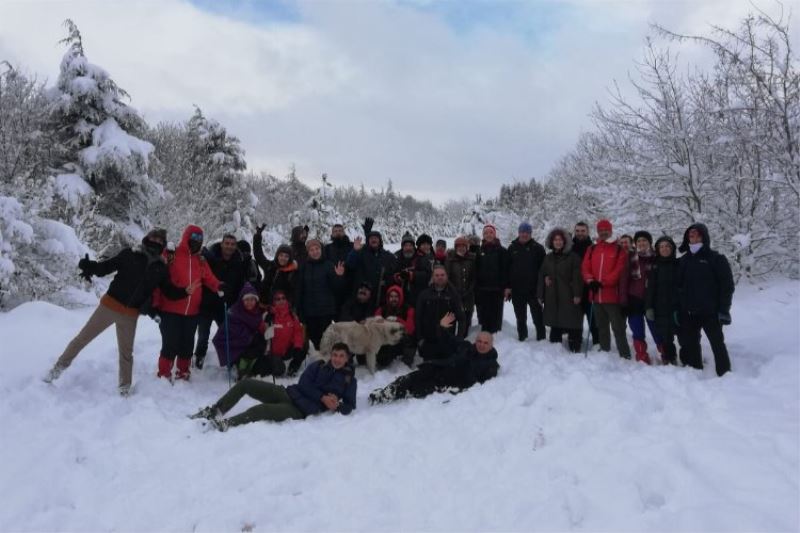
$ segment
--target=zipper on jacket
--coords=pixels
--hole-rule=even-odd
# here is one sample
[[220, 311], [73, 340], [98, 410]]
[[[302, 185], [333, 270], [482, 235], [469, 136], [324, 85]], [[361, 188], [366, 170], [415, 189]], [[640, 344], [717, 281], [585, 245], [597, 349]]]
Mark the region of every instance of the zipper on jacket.
[[[193, 284], [192, 283], [192, 266], [191, 255], [190, 253], [188, 265], [189, 263], [189, 285]], [[188, 316], [188, 312], [193, 294], [189, 294], [187, 298], [187, 303], [186, 308], [184, 314], [186, 316]]]
[[[604, 262], [605, 251], [601, 252], [601, 260], [600, 267], [598, 275], [598, 281], [602, 283], [602, 277]], [[602, 303], [602, 286], [598, 291], [598, 303]]]

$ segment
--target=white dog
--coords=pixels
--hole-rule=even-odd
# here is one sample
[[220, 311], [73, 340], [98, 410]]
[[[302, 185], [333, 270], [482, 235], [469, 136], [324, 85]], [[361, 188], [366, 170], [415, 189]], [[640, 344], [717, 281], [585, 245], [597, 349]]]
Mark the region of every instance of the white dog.
[[339, 322], [333, 323], [325, 330], [320, 343], [320, 357], [327, 360], [330, 354], [333, 345], [338, 342], [343, 342], [347, 344], [352, 354], [364, 354], [366, 358], [366, 365], [371, 373], [375, 372], [377, 364], [376, 356], [381, 347], [385, 345], [396, 345], [401, 341], [405, 333], [405, 329], [403, 325], [397, 322], [384, 319], [380, 317], [371, 317], [366, 319], [364, 323], [352, 322]]

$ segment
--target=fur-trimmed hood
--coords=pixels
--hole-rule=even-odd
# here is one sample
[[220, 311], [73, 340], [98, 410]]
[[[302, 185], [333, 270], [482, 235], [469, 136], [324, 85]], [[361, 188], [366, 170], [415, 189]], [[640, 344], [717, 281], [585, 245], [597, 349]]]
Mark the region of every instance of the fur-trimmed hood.
[[556, 227], [551, 230], [548, 234], [545, 240], [545, 247], [549, 250], [554, 250], [553, 247], [552, 242], [555, 235], [560, 234], [564, 241], [564, 248], [562, 253], [567, 254], [571, 252], [572, 248], [572, 240], [569, 233], [565, 229], [560, 227]]

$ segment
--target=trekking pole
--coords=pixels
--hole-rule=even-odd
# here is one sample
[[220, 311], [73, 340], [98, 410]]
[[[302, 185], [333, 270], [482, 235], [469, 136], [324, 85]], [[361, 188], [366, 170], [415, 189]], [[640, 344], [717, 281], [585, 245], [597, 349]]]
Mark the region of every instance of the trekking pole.
[[224, 310], [225, 347], [226, 355], [226, 363], [228, 376], [229, 390], [232, 386], [232, 377], [230, 356], [229, 343], [229, 330], [228, 313], [228, 309], [227, 302], [223, 300]]
[[590, 344], [591, 327], [593, 318], [593, 311], [594, 303], [590, 301], [590, 307], [588, 315], [588, 326], [586, 339], [585, 352], [585, 358], [588, 358], [588, 352]]

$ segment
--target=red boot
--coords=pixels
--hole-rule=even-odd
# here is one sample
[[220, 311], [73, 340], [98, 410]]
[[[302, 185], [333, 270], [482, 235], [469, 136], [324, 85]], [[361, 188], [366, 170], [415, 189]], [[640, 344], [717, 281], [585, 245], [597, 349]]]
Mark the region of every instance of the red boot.
[[157, 377], [161, 378], [172, 379], [172, 371], [174, 360], [160, 355], [158, 362], [158, 370]]
[[650, 366], [651, 363], [649, 356], [647, 352], [647, 346], [646, 342], [642, 340], [638, 340], [634, 339], [634, 347], [636, 354], [636, 361], [644, 362]]
[[177, 357], [177, 370], [175, 378], [181, 380], [189, 380], [190, 376], [191, 357], [187, 358]]

